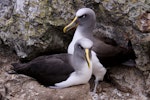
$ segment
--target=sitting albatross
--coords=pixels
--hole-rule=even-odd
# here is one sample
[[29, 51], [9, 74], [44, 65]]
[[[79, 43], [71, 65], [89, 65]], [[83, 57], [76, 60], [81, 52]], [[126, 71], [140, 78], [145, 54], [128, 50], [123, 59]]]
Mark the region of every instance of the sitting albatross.
[[101, 40], [94, 37], [92, 33], [95, 26], [96, 18], [95, 13], [92, 9], [88, 8], [81, 8], [76, 12], [76, 16], [73, 21], [69, 24], [63, 29], [64, 33], [65, 33], [76, 26], [77, 26], [77, 28], [74, 35], [73, 39], [70, 44], [68, 48], [68, 53], [71, 54], [73, 53], [74, 49], [74, 45], [77, 40], [81, 38], [85, 37], [93, 41], [94, 45], [92, 50], [96, 53], [100, 61], [105, 67], [109, 67], [115, 65], [123, 63], [129, 60], [130, 59], [135, 59], [135, 55], [133, 50], [131, 49], [133, 48], [125, 48], [121, 47], [116, 43], [110, 39], [109, 43], [107, 38], [106, 42], [105, 39], [101, 39]]
[[130, 59], [135, 57], [134, 53], [132, 49], [124, 48], [118, 46], [116, 42], [110, 39], [111, 40], [105, 40], [104, 38], [100, 40], [94, 37], [92, 33], [95, 26], [96, 18], [95, 13], [92, 9], [88, 8], [81, 8], [76, 12], [76, 16], [72, 22], [65, 27], [64, 28], [63, 30], [64, 32], [65, 33], [71, 29], [77, 26], [74, 36], [70, 44], [69, 43], [68, 52], [69, 54], [73, 54], [74, 50], [74, 45], [78, 39], [85, 38], [85, 37], [93, 41], [92, 54], [92, 60], [93, 72], [92, 72], [96, 79], [95, 78], [95, 83], [94, 92], [96, 92], [96, 88], [98, 84], [98, 81], [102, 81], [106, 72], [106, 69], [102, 66], [109, 67], [115, 65], [120, 64]]
[[91, 40], [84, 38], [82, 38], [77, 41], [74, 47], [74, 49], [75, 49], [73, 54], [57, 54], [45, 56], [41, 56], [27, 63], [22, 64], [18, 63], [14, 63], [12, 64], [13, 68], [14, 71], [20, 74], [24, 74], [34, 78], [40, 83], [43, 85], [48, 86], [50, 86], [50, 88], [63, 88], [75, 85], [84, 84], [88, 82], [90, 80], [92, 73], [91, 50], [93, 43]]

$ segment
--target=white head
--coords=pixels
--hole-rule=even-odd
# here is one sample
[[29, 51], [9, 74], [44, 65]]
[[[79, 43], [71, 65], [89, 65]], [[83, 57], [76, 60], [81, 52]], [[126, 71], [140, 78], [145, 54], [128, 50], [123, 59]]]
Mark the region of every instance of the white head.
[[76, 15], [73, 21], [65, 27], [63, 31], [65, 32], [68, 31], [73, 28], [77, 26], [81, 28], [84, 32], [87, 31], [85, 32], [90, 31], [92, 31], [95, 25], [96, 19], [95, 13], [92, 9], [88, 8], [83, 8], [79, 9], [76, 13]]
[[90, 39], [86, 38], [82, 38], [78, 40], [76, 44], [76, 45], [78, 44], [82, 45], [80, 46], [86, 49], [91, 49], [93, 45], [93, 43]]
[[84, 22], [84, 23], [89, 24], [88, 22], [92, 22], [95, 23], [96, 19], [95, 13], [92, 9], [88, 8], [83, 8], [79, 9], [76, 13], [76, 17], [78, 18], [79, 24], [79, 25]]
[[89, 68], [90, 68], [91, 64], [91, 51], [93, 44], [94, 43], [90, 40], [86, 38], [81, 38], [83, 39], [79, 39], [75, 44], [74, 47], [73, 60], [76, 65], [75, 64], [76, 68], [81, 66], [77, 66], [83, 62], [86, 62], [87, 63]]

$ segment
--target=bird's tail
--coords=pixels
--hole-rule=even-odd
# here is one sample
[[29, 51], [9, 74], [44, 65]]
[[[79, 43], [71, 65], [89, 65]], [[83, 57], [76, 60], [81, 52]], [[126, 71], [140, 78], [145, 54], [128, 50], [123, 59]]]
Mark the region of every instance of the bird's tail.
[[19, 68], [20, 64], [18, 63], [14, 63], [10, 64], [12, 65], [14, 70]]
[[23, 69], [24, 69], [24, 68], [23, 64], [17, 63], [12, 63], [11, 65], [13, 66], [12, 69], [13, 70], [17, 72]]
[[18, 63], [13, 63], [11, 64], [12, 66], [8, 72], [10, 74], [17, 74], [18, 69], [20, 68], [20, 64]]

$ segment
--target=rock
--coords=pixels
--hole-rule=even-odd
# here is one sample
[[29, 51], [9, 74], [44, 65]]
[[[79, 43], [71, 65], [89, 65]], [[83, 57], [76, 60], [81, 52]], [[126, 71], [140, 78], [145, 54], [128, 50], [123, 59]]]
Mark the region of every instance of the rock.
[[118, 66], [111, 69], [110, 70], [111, 74], [110, 72], [110, 77], [113, 79], [111, 80], [118, 88], [119, 89], [124, 92], [133, 93], [138, 93], [143, 91], [144, 90], [140, 90], [144, 87], [144, 81], [143, 77], [144, 78], [142, 73], [137, 69], [134, 67], [120, 66], [118, 67]]
[[[145, 82], [145, 87], [144, 88], [146, 92], [148, 97], [150, 97], [150, 80], [149, 82], [150, 78], [150, 73], [149, 75], [150, 72], [148, 71], [146, 71], [142, 74], [144, 74]], [[149, 65], [149, 67], [150, 67], [150, 66]]]
[[35, 99], [42, 100], [73, 100], [77, 98], [80, 100], [91, 100], [91, 96], [89, 94], [90, 88], [89, 84], [82, 85], [76, 86], [71, 87], [63, 89], [53, 89], [47, 88], [39, 84], [38, 82], [31, 78], [27, 76], [19, 74], [8, 74], [8, 73], [11, 69], [12, 66], [10, 64], [14, 62], [17, 62], [18, 57], [17, 59], [16, 55], [11, 55], [8, 53], [12, 53], [13, 52], [9, 52], [5, 51], [7, 52], [6, 54], [2, 54], [2, 52], [0, 52], [0, 62], [1, 60], [0, 67], [0, 100], [31, 100]]
[[[70, 100], [78, 98], [80, 100], [90, 100], [90, 95], [88, 95], [89, 90], [89, 86], [88, 84], [84, 85], [77, 86], [63, 89], [52, 89], [46, 88], [42, 86], [40, 86], [37, 82], [29, 80], [27, 81], [26, 81], [20, 86], [22, 87], [21, 90], [17, 90], [16, 86], [13, 87], [8, 89], [9, 90], [11, 94], [7, 94], [7, 98], [11, 99], [12, 100], [26, 100], [26, 99], [30, 100], [34, 99], [47, 100]], [[12, 91], [15, 90], [17, 91]], [[18, 83], [17, 85], [19, 85]], [[9, 85], [8, 87], [10, 87]]]
[[[15, 50], [15, 51], [20, 58], [25, 58], [30, 60], [35, 57], [39, 55], [41, 55], [41, 53], [49, 53], [49, 54], [61, 52], [65, 52], [70, 39], [68, 37], [70, 36], [66, 36], [64, 35], [62, 30], [68, 18], [73, 18], [73, 13], [75, 12], [75, 8], [81, 5], [82, 5], [82, 1], [78, 1], [76, 2], [70, 1], [66, 4], [64, 1], [55, 0], [51, 1], [47, 0], [40, 1], [34, 0], [27, 0], [29, 1], [24, 0], [20, 1], [20, 0], [9, 1], [5, 1], [1, 0], [1, 9], [0, 22], [1, 28], [0, 33], [0, 39], [2, 40], [3, 44], [7, 45], [13, 49], [11, 50]], [[75, 3], [80, 4], [75, 7], [71, 6]], [[67, 4], [69, 3], [71, 5], [67, 6]], [[60, 6], [58, 9], [58, 5]]]
[[[62, 30], [64, 26], [68, 24], [73, 18], [76, 11], [80, 8], [85, 6], [92, 8], [96, 12], [97, 20], [95, 31], [95, 35], [98, 37], [108, 37], [114, 39], [120, 46], [124, 47], [128, 47], [128, 43], [130, 40], [134, 50], [137, 57], [137, 66], [144, 66], [149, 63], [149, 56], [147, 56], [149, 53], [149, 47], [148, 42], [138, 42], [143, 39], [143, 35], [146, 39], [145, 32], [149, 32], [149, 11], [150, 7], [148, 1], [142, 1], [134, 0], [127, 2], [124, 0], [113, 0], [109, 1], [105, 0], [93, 0], [95, 1], [90, 0], [86, 1], [82, 0], [63, 2], [65, 1], [55, 0], [50, 1], [48, 0], [39, 1], [35, 0], [27, 0], [29, 1], [24, 0], [20, 1], [21, 0], [9, 0], [3, 1], [1, 0], [0, 26], [1, 28], [0, 33], [1, 45], [6, 45], [11, 48], [11, 50], [15, 51], [19, 58], [21, 58], [24, 60], [30, 60], [40, 55], [47, 54], [66, 52], [68, 45], [72, 38], [73, 34], [69, 35], [63, 34]], [[143, 64], [139, 62], [144, 62]], [[144, 44], [144, 50], [143, 46]], [[72, 33], [74, 32], [69, 32]], [[141, 58], [142, 55], [142, 60]]]
[[143, 32], [148, 32], [146, 33], [150, 32], [150, 13], [147, 12], [141, 15], [139, 15], [138, 20], [137, 18], [136, 24], [139, 30]]
[[113, 100], [125, 100], [123, 99], [130, 100], [139, 100], [137, 99], [143, 100], [147, 100], [147, 98], [145, 96], [141, 95], [136, 95], [131, 93], [125, 92], [123, 92], [116, 88], [114, 85], [106, 83], [102, 83], [100, 86], [101, 91], [98, 96], [98, 100], [107, 100], [105, 99], [110, 100], [110, 99]]
[[47, 88], [39, 84], [38, 82], [31, 78], [27, 76], [19, 74], [9, 74], [7, 73], [8, 69], [10, 69], [11, 66], [9, 65], [4, 65], [5, 69], [2, 70], [6, 70], [1, 73], [0, 74], [0, 89], [1, 97], [4, 97], [4, 99], [13, 100], [31, 100], [35, 99], [42, 100], [73, 100], [77, 98], [79, 99], [77, 100], [91, 100], [91, 98], [89, 94], [90, 89], [89, 84], [82, 85], [76, 86], [71, 87], [62, 89], [53, 89]]
[[[124, 99], [135, 100], [148, 100], [149, 98], [150, 89], [149, 87], [150, 83], [149, 76], [149, 71], [145, 72], [144, 73], [135, 67], [130, 67], [121, 65], [119, 66], [115, 66], [111, 68], [107, 69], [107, 75], [109, 75], [110, 76], [105, 77], [104, 82], [100, 82], [98, 86], [97, 91], [98, 99], [95, 100], [98, 100], [115, 99], [120, 100]], [[93, 84], [91, 82], [90, 86], [93, 88]]]
[[[10, 75], [6, 72], [10, 69], [10, 62], [26, 61], [30, 60], [40, 55], [58, 53], [65, 52], [72, 38], [74, 30], [64, 35], [62, 30], [64, 26], [68, 24], [74, 17], [75, 12], [82, 7], [87, 7], [91, 8], [96, 12], [97, 20], [96, 26], [94, 30], [94, 36], [101, 38], [111, 38], [113, 42], [115, 40], [120, 46], [128, 48], [129, 41], [130, 42], [135, 53], [137, 58], [135, 67], [120, 66], [116, 66], [107, 70], [109, 70], [110, 82], [105, 82], [99, 85], [98, 94], [99, 99], [103, 100], [107, 98], [108, 99], [139, 99], [144, 100], [149, 97], [150, 93], [150, 83], [149, 79], [150, 61], [150, 27], [149, 29], [150, 21], [150, 4], [149, 0], [131, 0], [127, 2], [126, 0], [71, 0], [66, 2], [61, 0], [0, 0], [0, 66], [0, 98], [5, 98], [13, 100], [28, 99], [69, 99], [73, 99], [77, 97], [83, 99], [84, 95], [86, 100], [90, 98], [87, 92], [89, 88], [89, 84], [85, 85], [63, 89], [59, 91], [45, 88], [32, 79], [21, 75]], [[80, 96], [78, 92], [82, 94]], [[112, 82], [114, 85], [113, 87]]]
[[1, 58], [0, 71], [0, 96], [1, 100], [28, 100], [26, 99], [31, 100], [35, 99], [42, 100], [73, 100], [77, 98], [80, 100], [91, 100], [91, 98], [89, 94], [90, 89], [89, 84], [81, 85], [67, 88], [63, 89], [50, 89], [45, 87], [41, 85], [33, 79], [27, 76], [19, 74], [8, 74], [8, 71], [10, 71], [11, 67], [10, 63], [15, 62], [17, 62], [17, 59], [15, 55], [10, 56], [10, 57], [5, 55], [5, 57], [0, 57]]
[[[145, 86], [148, 86], [145, 83], [145, 79], [143, 73], [139, 70], [134, 67], [120, 66], [116, 66], [118, 67], [113, 67], [113, 68], [109, 70], [110, 74], [111, 81], [114, 85], [115, 86], [117, 87], [117, 90], [119, 90], [125, 93], [127, 93], [133, 96], [130, 98], [134, 98], [135, 95], [143, 100], [147, 100], [148, 98], [149, 97], [145, 96], [146, 92], [145, 90]], [[148, 79], [147, 82], [149, 82]]]

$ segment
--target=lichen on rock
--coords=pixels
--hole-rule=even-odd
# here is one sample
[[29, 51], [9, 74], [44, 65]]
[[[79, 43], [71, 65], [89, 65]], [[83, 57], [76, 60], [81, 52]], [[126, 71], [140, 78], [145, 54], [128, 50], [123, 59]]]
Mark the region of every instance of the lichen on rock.
[[[62, 0], [0, 0], [0, 98], [15, 99], [15, 100], [20, 99], [34, 99], [32, 98], [43, 99], [44, 96], [46, 100], [47, 99], [76, 99], [78, 96], [76, 92], [80, 92], [83, 91], [79, 97], [84, 98], [83, 96], [89, 98], [87, 94], [89, 90], [89, 85], [78, 86], [63, 90], [59, 91], [54, 90], [50, 90], [40, 85], [34, 80], [28, 77], [20, 75], [9, 75], [6, 69], [11, 68], [10, 63], [13, 62], [21, 61], [30, 60], [40, 55], [66, 52], [67, 47], [71, 40], [73, 35], [74, 30], [67, 34], [63, 34], [62, 30], [64, 26], [68, 24], [74, 17], [76, 12], [79, 8], [86, 7], [92, 8], [95, 12], [97, 21], [94, 31], [94, 36], [99, 37], [103, 37], [110, 38], [116, 41], [118, 45], [124, 47], [128, 47], [129, 40], [136, 55], [136, 66], [133, 68], [122, 66], [112, 68], [108, 69], [109, 74], [110, 78], [110, 83], [106, 81], [99, 85], [101, 89], [98, 89], [98, 95], [100, 99], [112, 98], [123, 99], [142, 99], [149, 98], [150, 92], [149, 86], [150, 54], [150, 0], [70, 0], [66, 1]], [[55, 93], [59, 96], [53, 95], [52, 98], [50, 93]], [[70, 98], [67, 94], [71, 95]], [[82, 88], [86, 90], [81, 90]]]

